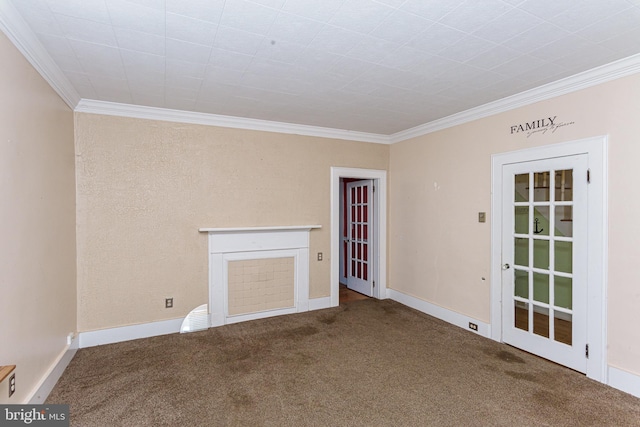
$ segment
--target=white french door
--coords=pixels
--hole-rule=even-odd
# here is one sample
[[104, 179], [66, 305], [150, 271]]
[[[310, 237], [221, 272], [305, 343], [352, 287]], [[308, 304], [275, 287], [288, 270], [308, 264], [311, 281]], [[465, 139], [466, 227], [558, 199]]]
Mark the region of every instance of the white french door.
[[588, 289], [587, 285], [588, 263], [588, 193], [587, 189], [588, 157], [585, 153], [575, 155], [503, 165], [502, 170], [502, 334], [504, 342], [584, 373], [587, 369], [587, 307]]
[[373, 234], [373, 180], [363, 180], [347, 183], [347, 203], [345, 207], [347, 211], [347, 260], [345, 268], [347, 280], [347, 287], [368, 296], [372, 296], [373, 290], [373, 244], [372, 240]]

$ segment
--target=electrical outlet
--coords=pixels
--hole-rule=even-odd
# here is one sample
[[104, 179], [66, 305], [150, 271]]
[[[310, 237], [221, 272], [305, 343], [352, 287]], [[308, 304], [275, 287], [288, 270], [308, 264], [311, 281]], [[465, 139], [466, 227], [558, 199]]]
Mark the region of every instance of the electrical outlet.
[[470, 322], [469, 323], [469, 329], [474, 330], [472, 331], [477, 331], [478, 329], [478, 328], [477, 324]]
[[173, 298], [166, 298], [165, 301], [165, 308], [173, 308]]
[[13, 373], [10, 378], [9, 381], [9, 397], [10, 397], [15, 393], [16, 389], [16, 384], [15, 373]]
[[323, 254], [322, 252], [318, 252], [317, 255], [317, 259], [318, 261], [322, 261], [323, 259]]

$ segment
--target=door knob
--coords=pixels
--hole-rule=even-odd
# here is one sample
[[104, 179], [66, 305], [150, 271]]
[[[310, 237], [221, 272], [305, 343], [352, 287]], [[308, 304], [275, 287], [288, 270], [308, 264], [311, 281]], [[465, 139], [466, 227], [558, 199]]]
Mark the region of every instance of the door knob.
[[502, 270], [507, 270], [511, 267], [510, 266], [508, 263], [505, 263], [504, 265], [503, 263]]

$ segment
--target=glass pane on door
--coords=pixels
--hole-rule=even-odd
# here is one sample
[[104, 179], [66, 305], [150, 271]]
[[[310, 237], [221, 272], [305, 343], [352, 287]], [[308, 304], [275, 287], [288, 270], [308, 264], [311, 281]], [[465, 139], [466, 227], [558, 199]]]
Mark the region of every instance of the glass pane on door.
[[513, 254], [514, 258], [513, 291], [514, 327], [540, 337], [549, 338], [553, 334], [552, 340], [570, 345], [572, 341], [572, 306], [573, 290], [571, 274], [572, 270], [573, 204], [573, 171], [569, 169], [514, 174], [513, 222]]
[[557, 312], [554, 319], [554, 340], [568, 345], [572, 345], [572, 328], [573, 324], [572, 319], [572, 315], [567, 313]]

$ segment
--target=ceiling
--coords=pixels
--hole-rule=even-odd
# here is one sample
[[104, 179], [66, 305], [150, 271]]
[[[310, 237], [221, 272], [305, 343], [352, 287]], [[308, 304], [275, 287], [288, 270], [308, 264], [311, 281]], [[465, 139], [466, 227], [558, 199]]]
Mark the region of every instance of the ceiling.
[[[75, 95], [70, 98], [104, 101], [378, 134], [391, 135], [465, 111], [640, 53], [640, 0], [186, 0], [1, 0], [6, 8], [21, 15], [37, 47], [47, 52], [61, 78]], [[5, 27], [23, 23], [16, 14]]]

